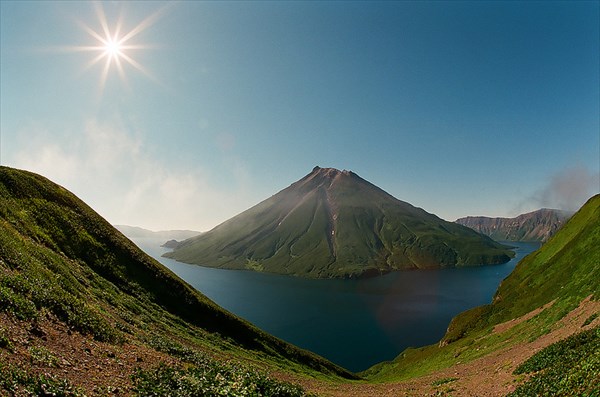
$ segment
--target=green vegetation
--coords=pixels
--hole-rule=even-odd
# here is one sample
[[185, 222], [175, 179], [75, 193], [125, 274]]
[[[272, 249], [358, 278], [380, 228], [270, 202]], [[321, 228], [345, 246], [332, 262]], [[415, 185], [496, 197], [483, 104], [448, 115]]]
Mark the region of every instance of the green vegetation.
[[535, 374], [508, 396], [512, 397], [539, 396], [600, 396], [600, 385], [598, 381], [600, 377], [600, 326], [580, 333], [553, 344], [537, 353], [522, 364], [515, 370], [515, 374]]
[[[297, 348], [273, 337], [225, 311], [180, 279], [159, 263], [145, 254], [85, 204], [64, 189], [37, 175], [0, 166], [0, 312], [18, 321], [29, 322], [32, 329], [38, 321], [58, 321], [70, 330], [110, 344], [140, 343], [186, 362], [199, 357], [200, 352], [209, 351], [215, 366], [222, 360], [260, 363], [260, 367], [289, 371], [319, 377], [338, 377], [355, 378], [352, 374], [314, 354]], [[56, 395], [76, 395], [75, 389], [56, 378], [48, 379], [7, 365], [3, 367], [0, 391], [11, 392], [17, 385], [37, 395], [43, 385], [54, 387]], [[42, 346], [31, 346], [27, 349], [29, 366], [51, 368], [57, 366], [59, 356]], [[10, 351], [14, 346], [0, 328], [0, 348]]]
[[311, 174], [266, 200], [220, 225], [208, 232], [180, 243], [174, 251], [164, 255], [179, 261], [207, 266], [234, 269], [247, 269], [314, 278], [373, 276], [401, 269], [448, 267], [504, 263], [514, 254], [506, 247], [461, 225], [445, 221], [407, 203], [400, 201], [351, 172], [316, 167]]
[[85, 394], [78, 388], [72, 385], [68, 380], [54, 376], [42, 374], [32, 374], [14, 365], [9, 365], [0, 363], [0, 391], [4, 390], [16, 396], [21, 395], [68, 397], [85, 397]]
[[253, 260], [247, 259], [246, 269], [260, 272], [264, 271], [264, 267], [260, 262]]
[[[380, 381], [401, 380], [425, 374], [438, 369], [450, 367], [458, 362], [464, 363], [486, 355], [513, 344], [530, 342], [549, 332], [556, 323], [588, 297], [596, 300], [600, 295], [600, 252], [597, 248], [600, 240], [600, 194], [592, 198], [540, 249], [524, 258], [498, 288], [492, 304], [474, 308], [462, 313], [453, 319], [446, 334], [438, 345], [406, 350], [392, 362], [379, 364], [361, 374], [370, 379]], [[493, 332], [496, 325], [517, 318], [545, 306], [545, 309], [503, 332]], [[596, 359], [588, 357], [592, 362], [584, 361], [585, 367], [597, 365]], [[592, 322], [597, 314], [585, 320], [583, 324]]]
[[140, 397], [159, 396], [185, 397], [189, 396], [230, 396], [299, 397], [306, 396], [305, 391], [299, 386], [275, 380], [250, 368], [243, 366], [219, 363], [210, 360], [195, 362], [193, 366], [175, 368], [163, 365], [150, 370], [138, 370], [133, 376], [135, 395]]
[[459, 379], [455, 377], [447, 377], [435, 381], [430, 385], [436, 388], [434, 396], [452, 396], [449, 394], [455, 390], [450, 383], [457, 381]]
[[58, 358], [54, 354], [44, 347], [39, 347], [33, 346], [28, 348], [31, 357], [31, 361], [36, 364], [39, 364], [46, 367], [58, 367]]
[[458, 380], [458, 378], [452, 377], [446, 377], [432, 382], [432, 386], [440, 386]]
[[7, 336], [5, 331], [1, 326], [0, 328], [0, 349], [6, 349], [10, 351], [13, 351], [13, 345], [9, 338]]
[[175, 367], [162, 364], [150, 370], [138, 370], [132, 377], [134, 381], [134, 391], [140, 396], [161, 396], [166, 395], [177, 396], [216, 395], [239, 396], [305, 396], [303, 389], [295, 385], [273, 379], [247, 365], [242, 364], [238, 361], [234, 362], [220, 362], [211, 358], [206, 354], [182, 345], [175, 341], [158, 336], [154, 336], [148, 343], [157, 350], [179, 358], [190, 365]]
[[595, 313], [588, 317], [582, 325], [584, 327], [592, 323], [599, 315], [599, 313]]

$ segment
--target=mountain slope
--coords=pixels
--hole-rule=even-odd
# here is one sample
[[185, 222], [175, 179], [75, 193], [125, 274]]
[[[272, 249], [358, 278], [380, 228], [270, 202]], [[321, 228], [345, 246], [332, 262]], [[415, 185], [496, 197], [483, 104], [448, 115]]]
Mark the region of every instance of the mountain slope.
[[[545, 390], [541, 395], [594, 395], [600, 392], [595, 382], [600, 374], [600, 301], [600, 249], [600, 194], [593, 197], [540, 249], [524, 258], [499, 287], [491, 304], [471, 309], [454, 318], [439, 345], [406, 350], [392, 362], [379, 364], [362, 374], [378, 381], [401, 380], [434, 372], [460, 374], [459, 368], [473, 361], [479, 369], [475, 376], [482, 385], [488, 382], [498, 383], [499, 373], [504, 373], [504, 390], [512, 390], [519, 374], [531, 370], [517, 369], [520, 364], [537, 350], [552, 345], [541, 356], [532, 360], [545, 362], [550, 369], [536, 374], [534, 378], [517, 389], [514, 395], [532, 395], [531, 390]], [[571, 337], [574, 342], [565, 342], [567, 348], [552, 344], [585, 329], [584, 334]], [[483, 379], [484, 366], [494, 366], [488, 374], [491, 378]], [[460, 384], [459, 378], [453, 378], [455, 388]], [[567, 361], [567, 366], [557, 366]]]
[[[79, 375], [83, 382], [96, 382], [87, 375], [98, 366], [85, 364], [96, 349], [107, 349], [110, 358], [119, 357], [129, 351], [142, 351], [141, 355], [156, 358], [151, 362], [133, 361], [130, 366], [147, 366], [160, 362], [190, 362], [197, 367], [213, 361], [214, 357], [251, 363], [256, 362], [264, 366], [307, 373], [352, 377], [350, 373], [309, 352], [297, 348], [267, 334], [222, 309], [144, 253], [80, 200], [61, 187], [36, 174], [0, 166], [0, 364], [0, 390], [11, 391], [13, 382], [35, 382], [39, 390], [43, 372], [63, 374], [64, 365], [70, 369], [69, 376]], [[75, 357], [81, 364], [64, 363], [66, 355], [79, 350]], [[76, 347], [63, 346], [64, 341], [78, 340]], [[110, 367], [105, 358], [99, 357], [97, 363]], [[22, 373], [22, 368], [32, 367], [33, 373]], [[91, 346], [84, 351], [82, 346]]]
[[399, 269], [446, 267], [501, 263], [508, 261], [512, 252], [505, 247], [463, 226], [443, 220], [421, 209], [401, 201], [349, 171], [315, 167], [311, 173], [287, 188], [202, 235], [186, 240], [165, 256], [184, 262], [214, 267], [234, 269], [247, 269], [309, 277], [354, 277], [380, 274]]
[[514, 218], [494, 218], [478, 216], [474, 217], [472, 216], [458, 219], [454, 222], [473, 229], [478, 232], [486, 235], [497, 241], [537, 241], [546, 242], [568, 219], [573, 214], [565, 211], [550, 209], [541, 209], [532, 212], [520, 215]]

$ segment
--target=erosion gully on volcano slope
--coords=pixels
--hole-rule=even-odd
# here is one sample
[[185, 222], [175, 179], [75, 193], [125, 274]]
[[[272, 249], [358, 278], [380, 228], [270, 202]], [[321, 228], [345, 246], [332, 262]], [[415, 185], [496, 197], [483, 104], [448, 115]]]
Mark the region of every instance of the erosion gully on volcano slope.
[[212, 267], [232, 269], [247, 269], [312, 278], [349, 278], [380, 275], [396, 270], [469, 266], [507, 262], [513, 254], [509, 248], [456, 223], [448, 222], [408, 203], [399, 200], [350, 171], [316, 167], [308, 175], [274, 195], [203, 234], [184, 241], [164, 256], [183, 262]]

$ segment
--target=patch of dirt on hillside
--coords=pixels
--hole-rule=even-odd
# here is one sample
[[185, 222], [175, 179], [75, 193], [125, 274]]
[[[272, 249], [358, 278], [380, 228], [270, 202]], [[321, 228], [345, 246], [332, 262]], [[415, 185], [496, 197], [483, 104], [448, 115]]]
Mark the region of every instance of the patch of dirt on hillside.
[[0, 312], [0, 328], [13, 349], [0, 348], [0, 363], [7, 365], [12, 365], [25, 370], [32, 374], [45, 374], [68, 380], [73, 385], [81, 388], [89, 395], [108, 392], [114, 395], [131, 395], [131, 376], [137, 368], [145, 368], [154, 367], [161, 362], [173, 364], [175, 362], [173, 358], [144, 346], [128, 343], [116, 345], [95, 341], [90, 337], [71, 330], [61, 322], [54, 318], [45, 318], [35, 322], [19, 320]]
[[517, 325], [534, 317], [539, 314], [544, 310], [552, 306], [556, 300], [554, 300], [522, 316], [497, 325], [493, 329], [493, 333], [502, 333], [507, 331]]
[[[308, 381], [300, 379], [288, 379], [302, 384], [305, 388], [322, 396], [341, 397], [357, 396], [372, 397], [399, 396], [442, 396], [465, 397], [487, 397], [503, 396], [517, 388], [516, 377], [512, 374], [516, 367], [540, 350], [569, 336], [600, 324], [600, 316], [583, 328], [584, 323], [592, 314], [600, 312], [600, 301], [593, 301], [589, 296], [576, 308], [556, 323], [548, 333], [529, 343], [525, 342], [505, 348], [473, 361], [437, 371], [429, 375], [398, 383], [367, 384], [367, 383], [329, 384], [317, 381]], [[504, 332], [517, 324], [536, 315], [554, 302], [552, 302], [512, 322], [499, 325], [493, 332]]]

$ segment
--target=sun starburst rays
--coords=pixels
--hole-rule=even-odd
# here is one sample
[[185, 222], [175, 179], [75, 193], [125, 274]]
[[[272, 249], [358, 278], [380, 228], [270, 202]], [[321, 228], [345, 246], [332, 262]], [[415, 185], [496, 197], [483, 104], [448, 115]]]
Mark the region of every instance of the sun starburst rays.
[[133, 39], [156, 22], [164, 13], [171, 4], [168, 4], [148, 16], [130, 30], [124, 31], [123, 12], [120, 13], [115, 24], [111, 25], [100, 2], [94, 2], [94, 9], [99, 25], [99, 29], [94, 29], [79, 19], [77, 23], [96, 43], [87, 45], [60, 47], [59, 50], [70, 52], [86, 52], [95, 53], [93, 57], [84, 65], [83, 72], [97, 65], [101, 64], [99, 87], [100, 93], [104, 91], [111, 69], [115, 69], [124, 85], [128, 85], [125, 68], [130, 67], [140, 72], [148, 78], [158, 83], [157, 79], [138, 61], [134, 57], [132, 53], [140, 50], [156, 48], [147, 44], [134, 43]]

